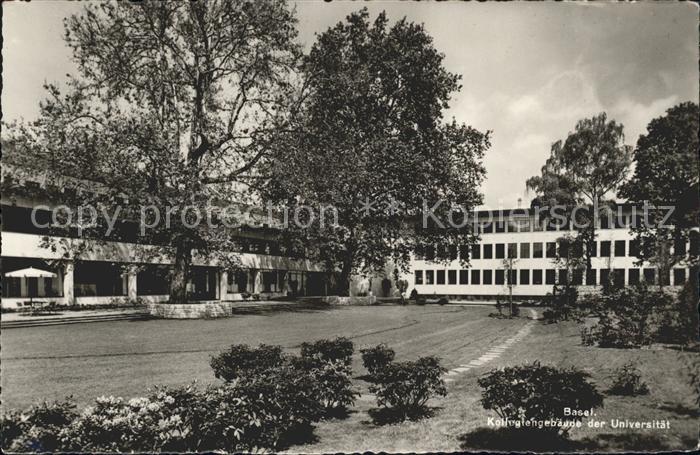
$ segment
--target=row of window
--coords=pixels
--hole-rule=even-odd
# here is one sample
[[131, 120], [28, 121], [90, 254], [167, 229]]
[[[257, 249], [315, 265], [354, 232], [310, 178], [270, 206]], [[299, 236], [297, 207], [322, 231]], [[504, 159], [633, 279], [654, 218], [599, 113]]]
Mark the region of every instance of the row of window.
[[[517, 285], [546, 285], [565, 284], [568, 279], [568, 271], [564, 269], [526, 269], [510, 270], [510, 274], [504, 269], [493, 270], [464, 269], [460, 270], [414, 270], [415, 285], [469, 285], [489, 285], [493, 284], [498, 285], [510, 284]], [[670, 285], [670, 274], [658, 274], [655, 268], [634, 269], [592, 269], [585, 272], [585, 285], [597, 285], [611, 282], [617, 285], [625, 285], [625, 275], [627, 275], [627, 284], [633, 285], [644, 281], [651, 284]], [[674, 285], [684, 284], [686, 280], [686, 269], [676, 268], [673, 272]], [[570, 283], [574, 285], [584, 285], [584, 270], [578, 270], [573, 272]]]
[[[541, 220], [523, 215], [507, 219], [500, 219], [489, 221], [481, 221], [474, 224], [478, 233], [506, 233], [529, 232], [552, 231], [568, 231], [572, 230], [571, 224], [570, 220], [558, 219]], [[598, 229], [627, 229], [631, 226], [639, 226], [643, 225], [644, 221], [642, 214], [632, 214], [610, 213], [603, 212], [598, 214], [598, 222], [595, 227]]]
[[[551, 242], [475, 244], [470, 247], [463, 245], [459, 247], [452, 245], [439, 252], [432, 245], [418, 247], [415, 252], [416, 259], [423, 260], [434, 260], [439, 257], [455, 260], [459, 257], [473, 259], [536, 258], [552, 258], [572, 256], [577, 257], [582, 257], [583, 253], [580, 243], [570, 251], [567, 243]], [[638, 257], [640, 253], [640, 247], [637, 239], [627, 240], [604, 241], [594, 242], [591, 246], [591, 257]], [[674, 254], [685, 255], [688, 251], [686, 242], [678, 242], [674, 247]], [[691, 242], [690, 248], [693, 254], [697, 254], [698, 242]]]

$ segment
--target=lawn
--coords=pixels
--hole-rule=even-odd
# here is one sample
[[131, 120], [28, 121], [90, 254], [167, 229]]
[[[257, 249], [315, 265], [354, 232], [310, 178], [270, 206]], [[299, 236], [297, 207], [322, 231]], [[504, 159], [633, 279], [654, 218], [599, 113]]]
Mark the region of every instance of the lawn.
[[[440, 355], [448, 370], [477, 358], [495, 344], [500, 344], [530, 322], [527, 318], [500, 320], [487, 317], [490, 307], [425, 306], [335, 307], [322, 310], [275, 311], [217, 320], [188, 320], [125, 321], [5, 330], [2, 335], [2, 406], [23, 407], [44, 398], [55, 399], [72, 394], [79, 404], [85, 405], [98, 395], [140, 396], [153, 384], [181, 385], [196, 380], [201, 383], [216, 382], [209, 366], [209, 357], [232, 343], [277, 344], [294, 353], [303, 341], [340, 336], [350, 337], [358, 348], [383, 342], [396, 349], [397, 360], [411, 360], [423, 355]], [[616, 418], [632, 420], [669, 419], [670, 430], [598, 430], [585, 428], [571, 433], [575, 444], [567, 449], [612, 450], [657, 450], [694, 448], [697, 443], [698, 417], [688, 383], [687, 360], [695, 354], [660, 348], [637, 350], [601, 349], [581, 346], [575, 323], [546, 324], [536, 321], [529, 335], [489, 363], [460, 374], [448, 387], [448, 397], [433, 401], [434, 417], [425, 420], [380, 426], [371, 419], [371, 411], [377, 405], [367, 393], [367, 383], [361, 379], [364, 372], [357, 352], [353, 364], [355, 386], [364, 394], [346, 417], [317, 424], [314, 441], [289, 448], [294, 452], [373, 452], [448, 451], [489, 448], [504, 440], [499, 432], [486, 427], [487, 418], [495, 415], [480, 407], [480, 390], [475, 380], [491, 368], [534, 361], [563, 366], [576, 366], [590, 372], [600, 391], [608, 388], [610, 371], [628, 360], [637, 360], [651, 394], [634, 398], [605, 396], [605, 407], [597, 411], [598, 420]]]

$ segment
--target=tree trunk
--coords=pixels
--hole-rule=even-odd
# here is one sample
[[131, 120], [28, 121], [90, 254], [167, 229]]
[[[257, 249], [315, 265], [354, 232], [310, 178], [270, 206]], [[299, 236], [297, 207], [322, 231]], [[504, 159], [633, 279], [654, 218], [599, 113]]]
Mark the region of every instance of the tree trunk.
[[183, 245], [178, 245], [176, 248], [174, 270], [170, 284], [170, 292], [169, 303], [180, 304], [187, 303], [187, 290], [188, 274], [191, 263], [191, 249]]
[[336, 290], [339, 296], [349, 296], [350, 281], [352, 269], [352, 254], [348, 252], [346, 256], [343, 260], [343, 263], [338, 278], [337, 286]]

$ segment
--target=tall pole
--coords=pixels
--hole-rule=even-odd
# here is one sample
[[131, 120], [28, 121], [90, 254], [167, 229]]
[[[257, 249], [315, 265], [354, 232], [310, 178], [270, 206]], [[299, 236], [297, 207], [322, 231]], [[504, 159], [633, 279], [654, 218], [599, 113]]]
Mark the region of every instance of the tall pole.
[[511, 256], [508, 261], [509, 264], [508, 269], [508, 276], [509, 298], [510, 316], [512, 319], [513, 315], [513, 311], [512, 290], [513, 285], [512, 280], [512, 272], [513, 260]]

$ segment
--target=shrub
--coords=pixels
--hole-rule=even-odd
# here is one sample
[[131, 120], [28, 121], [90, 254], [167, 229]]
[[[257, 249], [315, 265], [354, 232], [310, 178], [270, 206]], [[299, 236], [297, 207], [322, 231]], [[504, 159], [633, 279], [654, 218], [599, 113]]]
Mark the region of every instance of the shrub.
[[289, 360], [290, 366], [300, 373], [307, 376], [314, 384], [314, 396], [326, 415], [336, 411], [345, 409], [354, 404], [355, 398], [360, 394], [352, 388], [351, 373], [350, 367], [341, 361], [332, 362], [322, 361], [317, 358], [301, 357], [294, 357]]
[[[589, 409], [602, 406], [603, 397], [587, 379], [589, 374], [573, 369], [562, 369], [541, 365], [536, 361], [533, 365], [514, 366], [492, 371], [479, 379], [478, 384], [483, 388], [481, 403], [485, 409], [493, 410], [502, 418], [517, 421], [560, 419], [564, 421], [581, 420], [581, 416], [564, 416], [564, 408], [575, 409]], [[544, 431], [568, 432], [568, 428], [544, 427]]]
[[417, 290], [414, 288], [411, 292], [409, 298], [409, 300], [417, 300], [418, 296], [419, 296]]
[[45, 402], [31, 407], [24, 412], [11, 411], [2, 417], [2, 448], [9, 451], [24, 452], [53, 452], [61, 450], [62, 446], [61, 439], [61, 432], [77, 415], [76, 407], [70, 398], [63, 401], [56, 401], [52, 403]]
[[613, 373], [613, 383], [608, 392], [615, 395], [625, 395], [630, 396], [647, 394], [649, 390], [646, 384], [642, 381], [640, 372], [633, 362], [628, 362]]
[[319, 420], [322, 414], [322, 409], [315, 395], [317, 391], [315, 381], [299, 370], [286, 366], [263, 372], [256, 376], [241, 377], [239, 381], [209, 390], [205, 404], [205, 409], [213, 409], [215, 413], [209, 415], [200, 434], [212, 435], [215, 445], [207, 440], [205, 450], [223, 450], [227, 452], [250, 452], [263, 450], [276, 450], [285, 446], [285, 442], [314, 422]]
[[442, 297], [438, 299], [437, 303], [440, 305], [444, 305], [449, 303], [449, 301], [446, 297]]
[[426, 404], [429, 399], [435, 396], [444, 396], [448, 393], [441, 375], [447, 370], [441, 366], [438, 358], [431, 356], [420, 358], [416, 361], [394, 362], [387, 364], [376, 379], [376, 383], [370, 386], [370, 392], [377, 394], [377, 402], [379, 406], [390, 407], [401, 419], [421, 417], [427, 412]]
[[286, 443], [320, 418], [322, 410], [317, 397], [316, 382], [305, 373], [286, 365], [251, 376], [242, 376], [237, 381], [199, 391], [193, 386], [175, 389], [158, 388], [148, 397], [128, 400], [112, 397], [98, 398], [94, 406], [88, 408], [61, 432], [61, 451], [99, 452], [195, 452], [210, 451], [243, 452], [272, 451], [284, 448]]
[[252, 348], [244, 344], [233, 345], [227, 350], [211, 358], [210, 363], [216, 377], [225, 381], [229, 382], [241, 376], [252, 374], [258, 374], [268, 369], [280, 366], [284, 360], [284, 356], [281, 346], [274, 346], [262, 344], [256, 348]]
[[651, 290], [645, 283], [631, 287], [619, 289], [612, 289], [607, 293], [590, 297], [592, 311], [598, 318], [597, 324], [589, 329], [582, 333], [582, 343], [596, 344], [601, 347], [615, 347], [619, 348], [636, 347], [649, 344], [655, 340], [659, 332], [658, 325], [659, 308], [668, 308], [672, 299], [668, 294], [662, 291]]
[[364, 366], [372, 377], [376, 377], [386, 366], [394, 360], [395, 355], [395, 351], [384, 344], [380, 344], [374, 347], [366, 348], [360, 350], [362, 357], [363, 364]]
[[344, 337], [338, 337], [332, 340], [324, 339], [310, 343], [304, 342], [301, 346], [301, 353], [302, 357], [311, 358], [316, 358], [323, 361], [333, 363], [340, 362], [348, 366], [351, 364], [354, 351], [354, 346], [352, 341]]
[[427, 300], [425, 296], [420, 296], [420, 295], [416, 297], [416, 304], [419, 305], [425, 305], [427, 302]]

